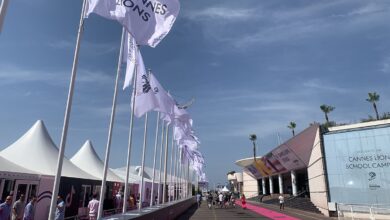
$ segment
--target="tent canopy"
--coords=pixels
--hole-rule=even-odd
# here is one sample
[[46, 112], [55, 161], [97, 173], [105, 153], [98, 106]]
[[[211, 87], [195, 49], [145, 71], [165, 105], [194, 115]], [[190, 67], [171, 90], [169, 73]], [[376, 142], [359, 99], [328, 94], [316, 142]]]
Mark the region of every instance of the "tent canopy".
[[18, 164], [13, 163], [6, 159], [0, 156], [0, 178], [12, 178], [35, 179], [39, 179], [39, 174], [33, 171], [29, 170], [17, 165]]
[[224, 192], [229, 192], [229, 191], [225, 185], [221, 191]]
[[[7, 148], [0, 152], [0, 155], [12, 162], [22, 167], [41, 174], [55, 176], [59, 151], [58, 149], [52, 140], [42, 120], [38, 120], [25, 134]], [[97, 178], [88, 174], [77, 167], [66, 158], [63, 158], [62, 176], [86, 179], [97, 180]]]
[[[97, 154], [93, 147], [91, 140], [87, 140], [77, 153], [70, 159], [70, 161], [82, 170], [96, 177], [97, 178], [102, 179], [104, 167], [104, 164]], [[116, 175], [113, 171], [109, 170], [107, 170], [107, 179], [108, 181], [117, 182], [124, 182], [124, 179], [123, 179]]]

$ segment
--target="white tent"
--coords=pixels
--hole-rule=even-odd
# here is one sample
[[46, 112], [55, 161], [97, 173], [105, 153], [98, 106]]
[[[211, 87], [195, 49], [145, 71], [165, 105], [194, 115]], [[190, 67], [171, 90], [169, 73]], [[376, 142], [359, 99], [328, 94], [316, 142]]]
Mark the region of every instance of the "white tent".
[[[80, 149], [70, 160], [73, 163], [78, 167], [84, 171], [96, 177], [97, 178], [102, 179], [102, 173], [104, 168], [104, 164], [95, 151], [90, 140], [87, 140], [83, 146]], [[124, 179], [123, 179], [116, 175], [113, 171], [109, 170], [107, 170], [107, 179], [108, 181], [117, 182], [124, 182]]]
[[[141, 181], [141, 166], [130, 166], [130, 169], [129, 174], [130, 178], [136, 179], [137, 181]], [[153, 169], [145, 166], [144, 171], [144, 181], [151, 182], [152, 182], [153, 174]], [[126, 173], [126, 167], [120, 167], [122, 168], [112, 169], [115, 173], [116, 174], [122, 178], [126, 178], [124, 176]], [[158, 183], [159, 171], [157, 168], [155, 171], [155, 183]], [[167, 182], [169, 183], [171, 179], [171, 177], [169, 174], [169, 167], [168, 169], [167, 178]], [[163, 182], [164, 178], [164, 174], [165, 173], [161, 172], [161, 182]], [[173, 182], [175, 180], [174, 177], [172, 178]]]
[[221, 191], [224, 192], [229, 192], [229, 191], [225, 185]]
[[26, 169], [11, 162], [0, 156], [0, 178], [23, 179], [25, 179], [38, 180], [40, 175], [37, 173], [30, 170]]
[[[0, 152], [0, 155], [12, 162], [24, 168], [46, 175], [54, 176], [56, 173], [57, 162], [59, 153], [58, 149], [52, 140], [42, 120], [38, 120], [25, 134], [7, 148]], [[62, 176], [86, 179], [97, 180], [97, 178], [88, 174], [77, 167], [66, 158], [63, 159]]]
[[[135, 172], [135, 167], [131, 166], [130, 165], [129, 178], [129, 183], [140, 183], [141, 181], [141, 176], [138, 176]], [[121, 167], [123, 168], [109, 169], [112, 171], [117, 175], [123, 179], [126, 179], [126, 167]], [[150, 182], [151, 182], [151, 180], [145, 179], [143, 180]]]

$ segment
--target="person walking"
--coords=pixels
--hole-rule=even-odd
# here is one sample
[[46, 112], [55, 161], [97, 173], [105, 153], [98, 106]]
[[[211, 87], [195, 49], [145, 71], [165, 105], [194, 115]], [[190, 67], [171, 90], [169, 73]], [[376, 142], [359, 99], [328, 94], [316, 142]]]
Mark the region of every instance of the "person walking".
[[55, 215], [55, 220], [64, 220], [65, 210], [65, 203], [61, 196], [58, 196], [57, 199], [57, 203]]
[[282, 194], [280, 194], [279, 198], [278, 196], [280, 206], [280, 210], [284, 210], [284, 198]]
[[34, 220], [34, 210], [35, 204], [37, 200], [36, 196], [32, 196], [30, 199], [30, 201], [24, 209], [24, 211], [23, 220]]
[[116, 209], [119, 210], [121, 209], [122, 196], [120, 191], [119, 190], [115, 196]]
[[219, 201], [220, 208], [224, 207], [223, 206], [223, 195], [221, 192], [218, 197]]
[[246, 206], [246, 199], [244, 194], [242, 194], [241, 201], [243, 209], [244, 209], [248, 208]]
[[208, 208], [211, 209], [213, 201], [213, 196], [210, 191], [207, 198], [208, 206]]
[[0, 204], [0, 220], [8, 220], [10, 219], [11, 209], [12, 200], [12, 196], [7, 196], [5, 202]]
[[23, 214], [25, 206], [25, 195], [23, 194], [21, 194], [19, 199], [14, 203], [12, 210], [12, 220], [22, 220], [23, 216]]
[[196, 195], [197, 205], [198, 203], [198, 208], [200, 208], [201, 204], [201, 195], [198, 191], [198, 194]]
[[89, 220], [96, 220], [97, 218], [98, 211], [99, 207], [99, 201], [97, 199], [98, 196], [95, 192], [92, 197], [92, 199], [89, 203], [88, 206]]

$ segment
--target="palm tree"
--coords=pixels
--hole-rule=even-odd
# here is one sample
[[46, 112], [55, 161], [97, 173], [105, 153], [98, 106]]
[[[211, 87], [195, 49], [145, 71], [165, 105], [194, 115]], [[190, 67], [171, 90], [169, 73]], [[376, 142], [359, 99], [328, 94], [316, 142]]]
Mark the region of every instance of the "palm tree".
[[335, 108], [335, 107], [323, 104], [323, 105], [320, 106], [320, 109], [324, 112], [327, 124], [328, 122], [329, 124], [329, 121], [328, 114], [334, 110]]
[[375, 92], [371, 93], [368, 93], [369, 98], [365, 100], [367, 101], [373, 104], [373, 105], [376, 115], [377, 120], [379, 120], [379, 115], [377, 109], [376, 102], [378, 102], [380, 97], [380, 95]]
[[288, 126], [287, 127], [292, 130], [293, 137], [294, 135], [295, 137], [295, 130], [294, 130], [296, 127], [296, 123], [294, 122], [290, 122]]
[[253, 148], [254, 160], [256, 163], [256, 142], [257, 138], [256, 134], [251, 134], [249, 138], [252, 142], [253, 144]]

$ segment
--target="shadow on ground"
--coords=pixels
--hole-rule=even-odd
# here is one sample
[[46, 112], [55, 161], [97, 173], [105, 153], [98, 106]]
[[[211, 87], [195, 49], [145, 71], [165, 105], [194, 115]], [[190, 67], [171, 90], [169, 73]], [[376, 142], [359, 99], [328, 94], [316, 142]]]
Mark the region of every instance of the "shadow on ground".
[[174, 220], [188, 220], [194, 215], [197, 210], [198, 209], [197, 204], [195, 204], [189, 208], [186, 212]]

